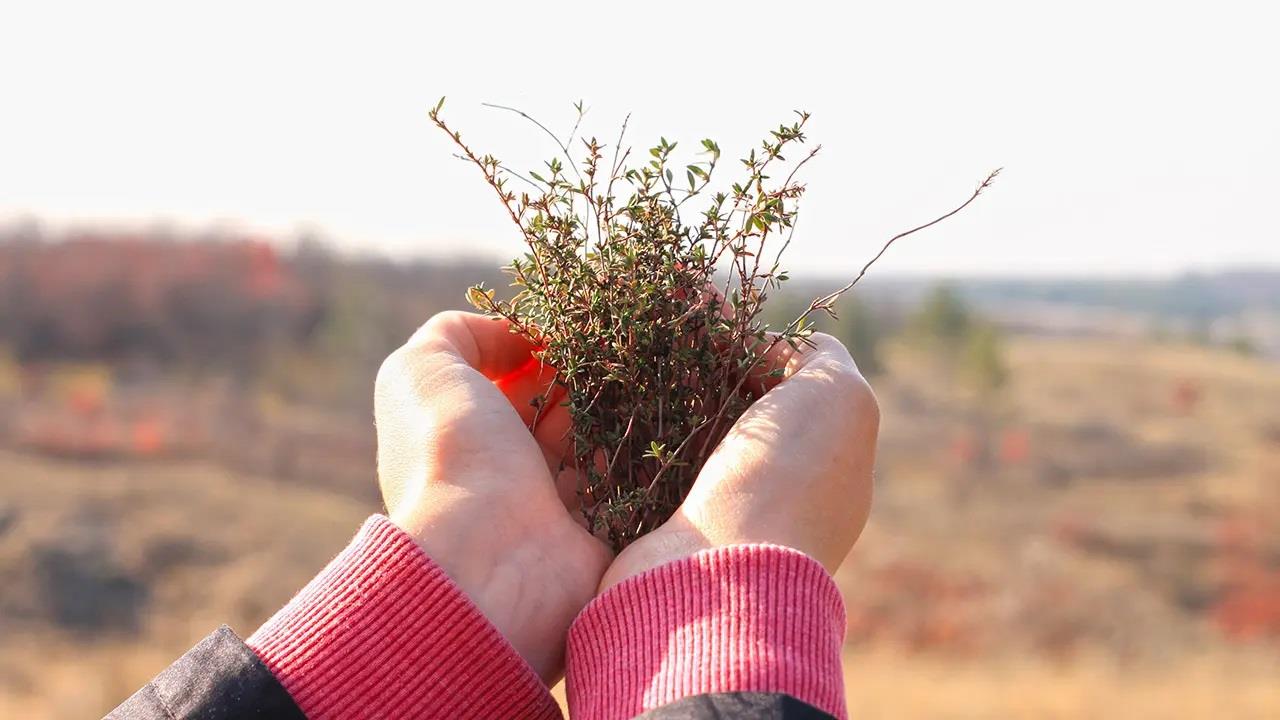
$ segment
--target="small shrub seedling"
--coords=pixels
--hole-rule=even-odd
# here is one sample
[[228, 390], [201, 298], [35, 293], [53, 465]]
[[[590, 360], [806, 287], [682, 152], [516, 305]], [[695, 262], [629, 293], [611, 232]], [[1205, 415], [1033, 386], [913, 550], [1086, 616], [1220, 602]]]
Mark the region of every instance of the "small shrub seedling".
[[[798, 206], [805, 189], [796, 173], [820, 151], [818, 145], [788, 164], [786, 156], [805, 145], [806, 112], [773, 131], [741, 161], [742, 177], [723, 190], [712, 190], [713, 175], [722, 165], [721, 149], [713, 139], [702, 140], [699, 160], [679, 166], [675, 143], [663, 138], [638, 160], [626, 144], [626, 120], [613, 146], [577, 136], [585, 109], [577, 103], [577, 123], [564, 139], [518, 109], [492, 106], [522, 115], [555, 141], [560, 153], [527, 175], [511, 170], [492, 155], [476, 153], [442, 118], [443, 97], [429, 118], [452, 138], [461, 157], [478, 167], [523, 237], [527, 250], [504, 269], [517, 292], [506, 300], [481, 284], [468, 290], [467, 299], [479, 311], [508, 321], [511, 329], [539, 347], [536, 357], [555, 374], [547, 394], [535, 399], [535, 423], [551, 402], [563, 402], [570, 415], [571, 467], [576, 472], [583, 514], [591, 530], [619, 549], [667, 520], [687, 494], [702, 466], [737, 418], [763, 392], [762, 375], [781, 376], [782, 369], [763, 366], [770, 351], [783, 342], [797, 349], [812, 336], [811, 316], [819, 311], [835, 317], [835, 300], [853, 287], [896, 240], [938, 223], [970, 205], [1000, 172], [992, 172], [962, 205], [932, 221], [891, 238], [848, 285], [812, 301], [806, 310], [782, 328], [771, 328], [761, 320], [764, 303], [789, 277], [779, 262], [795, 231]], [[705, 207], [693, 218], [686, 206], [695, 198], [705, 198]]]

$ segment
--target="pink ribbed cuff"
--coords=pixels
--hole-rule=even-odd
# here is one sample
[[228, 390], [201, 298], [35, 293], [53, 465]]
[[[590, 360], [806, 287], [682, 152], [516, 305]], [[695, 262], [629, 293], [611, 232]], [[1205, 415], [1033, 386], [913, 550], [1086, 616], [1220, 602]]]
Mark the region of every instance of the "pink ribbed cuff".
[[739, 545], [705, 551], [628, 579], [604, 592], [581, 613], [571, 628], [568, 640], [567, 692], [571, 717], [577, 720], [610, 720], [628, 718], [691, 695], [740, 691], [785, 693], [840, 718], [846, 718], [841, 653], [845, 627], [844, 606], [836, 586], [821, 564], [798, 551], [773, 545]]
[[383, 516], [374, 516], [366, 522], [350, 545], [280, 611], [246, 641], [282, 683], [307, 718], [449, 718], [472, 717], [549, 719], [562, 717], [558, 707], [541, 680], [453, 582], [412, 539]]

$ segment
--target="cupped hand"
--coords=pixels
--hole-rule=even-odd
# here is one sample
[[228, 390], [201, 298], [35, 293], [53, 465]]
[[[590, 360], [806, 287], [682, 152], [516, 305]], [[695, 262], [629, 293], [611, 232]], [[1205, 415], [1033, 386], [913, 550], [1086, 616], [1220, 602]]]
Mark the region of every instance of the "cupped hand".
[[574, 520], [563, 501], [554, 480], [566, 453], [567, 412], [554, 398], [536, 424], [532, 400], [545, 394], [551, 376], [531, 357], [532, 345], [510, 332], [506, 322], [468, 313], [449, 312], [435, 316], [385, 361], [378, 373], [375, 390], [379, 481], [391, 520], [410, 534], [449, 575], [545, 681], [552, 681], [561, 673], [565, 633], [576, 614], [591, 599], [612, 556], [608, 549]]
[[832, 336], [816, 333], [811, 337], [814, 347], [793, 348], [779, 342], [761, 364], [761, 370], [783, 368], [781, 379], [762, 379], [766, 392], [737, 420], [700, 472], [687, 498], [670, 520], [621, 552], [601, 581], [602, 590], [626, 578], [705, 549], [741, 543], [772, 543], [803, 551], [834, 572], [858, 538], [869, 514], [879, 415], [877, 400], [845, 347]]

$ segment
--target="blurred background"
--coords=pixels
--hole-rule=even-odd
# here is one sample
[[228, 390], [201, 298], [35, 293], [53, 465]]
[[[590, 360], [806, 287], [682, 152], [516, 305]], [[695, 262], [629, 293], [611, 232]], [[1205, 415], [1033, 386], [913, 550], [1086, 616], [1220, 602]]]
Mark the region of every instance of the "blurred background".
[[566, 134], [580, 97], [588, 108], [582, 131], [612, 143], [626, 114], [634, 144], [714, 137], [732, 160], [798, 107], [814, 112], [810, 137], [825, 149], [805, 171], [810, 190], [787, 262], [794, 280], [772, 308], [779, 320], [850, 278], [889, 236], [953, 208], [996, 165], [1007, 171], [967, 212], [894, 248], [823, 328], [843, 338], [879, 393], [884, 413], [875, 510], [867, 531], [837, 576], [848, 604], [847, 679], [853, 717], [1280, 717], [1280, 220], [1280, 97], [1274, 92], [1276, 12], [1266, 3], [901, 3], [872, 8], [817, 3], [620, 5], [536, 3], [478, 9], [295, 3], [41, 3], [0, 9], [0, 717], [73, 718], [102, 714], [221, 622], [246, 635], [307, 581], [379, 506], [373, 471], [372, 381], [380, 360], [435, 311], [461, 307], [468, 284], [505, 285], [497, 268], [520, 250], [520, 239], [481, 180], [425, 117], [442, 94], [451, 125], [516, 168], [534, 168], [555, 149], [533, 126], [480, 103], [514, 104]]

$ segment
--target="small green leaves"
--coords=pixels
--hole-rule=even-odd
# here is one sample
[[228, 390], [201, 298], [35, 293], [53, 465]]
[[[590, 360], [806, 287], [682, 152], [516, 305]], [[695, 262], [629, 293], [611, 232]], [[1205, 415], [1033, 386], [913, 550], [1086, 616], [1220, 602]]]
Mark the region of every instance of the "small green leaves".
[[491, 289], [485, 289], [482, 283], [469, 288], [466, 293], [466, 298], [471, 305], [478, 310], [488, 313], [493, 311], [496, 306], [495, 299], [495, 291]]
[[[537, 346], [535, 357], [553, 371], [572, 423], [567, 434], [587, 522], [619, 548], [662, 523], [680, 504], [710, 452], [760, 391], [747, 379], [761, 376], [760, 362], [778, 342], [803, 343], [812, 329], [801, 320], [779, 335], [769, 334], [761, 316], [768, 290], [787, 277], [772, 259], [785, 244], [770, 245], [777, 229], [790, 226], [803, 187], [778, 168], [783, 147], [800, 140], [799, 126], [782, 126], [744, 160], [745, 172], [733, 179], [732, 192], [706, 193], [722, 152], [713, 139], [703, 139], [692, 157], [682, 157], [677, 143], [664, 137], [635, 156], [621, 139], [610, 149], [593, 139], [577, 141], [577, 123], [566, 141], [541, 124], [536, 127], [552, 136], [562, 151], [526, 176], [511, 172], [494, 157], [473, 152], [439, 117], [440, 103], [431, 118], [454, 139], [462, 156], [478, 166], [518, 229], [527, 251], [504, 269], [516, 291], [505, 301], [481, 284], [467, 290], [466, 299], [477, 310], [509, 322], [512, 330]], [[683, 202], [708, 194], [702, 212], [682, 210]], [[526, 181], [519, 195], [505, 184]], [[582, 101], [573, 104], [580, 121], [586, 109]], [[683, 184], [675, 188], [677, 168], [684, 171]]]
[[441, 97], [437, 103], [430, 112], [430, 115], [434, 117], [439, 114], [443, 107], [445, 102], [445, 96], [441, 96]]

